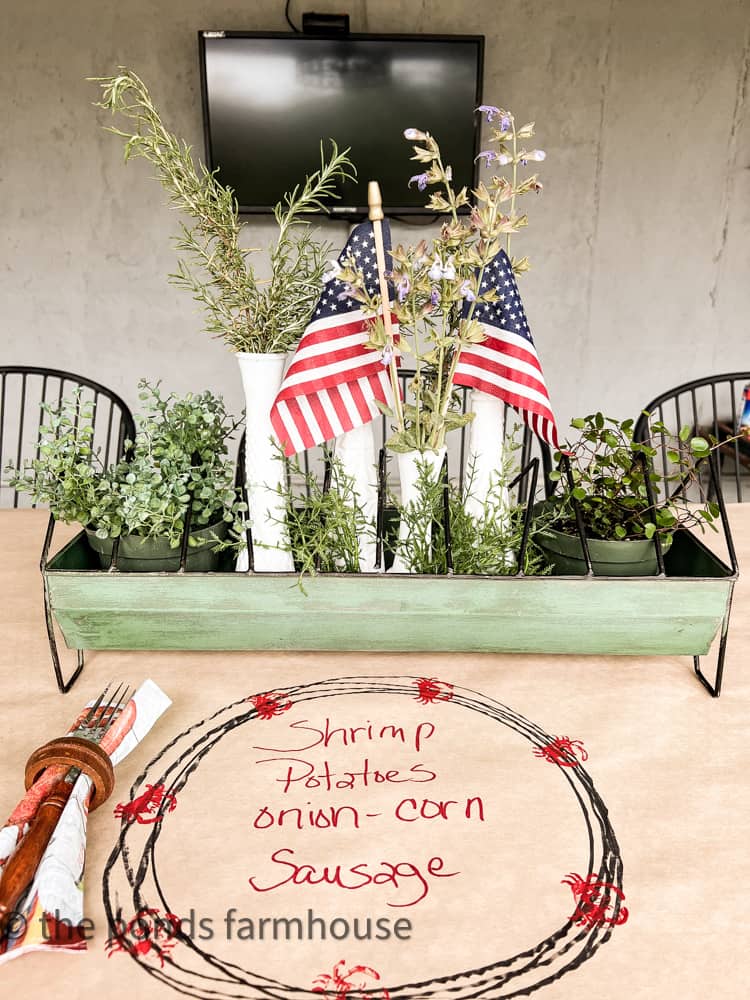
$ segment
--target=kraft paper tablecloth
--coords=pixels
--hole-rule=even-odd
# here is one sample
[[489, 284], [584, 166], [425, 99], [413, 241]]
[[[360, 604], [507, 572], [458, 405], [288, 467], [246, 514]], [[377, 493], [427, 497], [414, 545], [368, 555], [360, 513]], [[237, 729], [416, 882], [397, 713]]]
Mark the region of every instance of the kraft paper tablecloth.
[[[563, 880], [571, 873], [588, 876], [589, 837], [575, 793], [560, 768], [534, 753], [530, 740], [465, 703], [495, 700], [546, 733], [579, 741], [589, 758], [583, 764], [616, 835], [628, 918], [587, 960], [533, 994], [551, 1000], [677, 998], [690, 1000], [746, 998], [750, 962], [746, 947], [749, 821], [747, 720], [750, 694], [750, 583], [741, 577], [736, 589], [723, 696], [711, 700], [694, 677], [689, 657], [572, 657], [448, 654], [203, 653], [93, 652], [71, 697], [82, 703], [114, 675], [135, 684], [151, 676], [175, 703], [134, 754], [120, 765], [113, 801], [90, 817], [86, 876], [86, 913], [96, 928], [87, 954], [28, 956], [0, 971], [4, 995], [27, 998], [58, 997], [165, 998], [178, 995], [161, 977], [190, 979], [195, 996], [301, 996], [318, 981], [334, 996], [360, 996], [354, 987], [315, 978], [339, 972], [346, 981], [382, 994], [382, 985], [418, 984], [443, 977], [432, 997], [466, 996], [459, 973], [483, 968], [536, 947], [575, 911], [575, 897]], [[150, 834], [161, 824], [155, 855], [158, 892], [149, 871], [143, 889], [148, 903], [194, 920], [196, 952], [179, 941], [162, 970], [155, 952], [138, 963], [119, 950], [107, 958], [102, 876], [121, 830], [112, 808], [128, 801], [130, 785], [170, 740], [232, 703], [269, 691], [286, 693], [338, 678], [355, 679], [328, 687], [328, 697], [280, 699], [251, 720], [227, 731], [203, 756], [159, 824], [135, 825], [130, 863], [136, 865]], [[12, 807], [33, 738], [39, 743], [65, 729], [72, 703], [55, 689], [44, 630], [38, 560], [46, 517], [38, 512], [3, 512], [0, 518], [0, 676], [2, 680], [0, 802]], [[409, 920], [408, 940], [258, 941], [259, 918], [320, 918]], [[289, 862], [380, 868], [381, 862], [412, 864], [424, 875], [432, 857], [434, 874], [351, 890], [303, 884], [259, 892], [294, 872]], [[421, 676], [478, 693], [424, 703], [402, 689]], [[391, 780], [326, 791], [325, 782], [364, 768], [400, 773]], [[750, 505], [730, 509], [741, 565], [750, 566]], [[447, 801], [448, 818], [396, 820], [397, 804]], [[115, 860], [108, 883], [109, 899], [134, 916], [121, 861]], [[252, 700], [193, 730], [198, 739], [253, 708]], [[228, 962], [251, 972], [256, 992], [221, 981]], [[191, 741], [187, 735], [143, 779], [152, 783]], [[337, 829], [310, 828], [309, 810], [329, 815], [337, 807]], [[284, 787], [284, 775], [325, 774], [325, 761], [335, 777]], [[326, 727], [362, 727], [346, 747], [339, 733], [319, 744]], [[237, 937], [242, 919], [253, 921], [256, 941]], [[434, 780], [400, 782], [429, 772]], [[427, 996], [427, 987], [414, 987], [411, 996]]]

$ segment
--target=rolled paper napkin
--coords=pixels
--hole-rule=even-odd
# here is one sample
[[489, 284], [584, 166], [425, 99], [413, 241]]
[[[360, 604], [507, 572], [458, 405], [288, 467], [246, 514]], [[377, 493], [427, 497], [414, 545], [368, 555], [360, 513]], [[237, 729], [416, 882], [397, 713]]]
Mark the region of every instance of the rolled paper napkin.
[[[83, 900], [83, 875], [85, 856], [87, 819], [93, 788], [92, 779], [82, 772], [76, 781], [32, 882], [9, 925], [9, 933], [0, 943], [0, 964], [31, 951], [60, 950], [86, 950], [87, 927], [84, 923]], [[146, 679], [104, 735], [100, 745], [109, 754], [112, 764], [116, 765], [134, 749], [171, 704], [170, 700], [153, 681]], [[28, 830], [41, 803], [68, 770], [68, 765], [50, 765], [34, 782], [0, 831], [0, 872]], [[75, 730], [90, 706], [86, 706], [71, 727], [69, 733]]]

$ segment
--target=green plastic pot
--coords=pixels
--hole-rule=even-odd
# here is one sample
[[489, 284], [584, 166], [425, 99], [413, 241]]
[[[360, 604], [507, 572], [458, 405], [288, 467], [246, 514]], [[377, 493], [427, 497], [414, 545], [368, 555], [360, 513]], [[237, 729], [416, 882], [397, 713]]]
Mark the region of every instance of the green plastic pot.
[[[588, 538], [588, 544], [593, 573], [597, 576], [626, 577], [655, 576], [658, 568], [655, 544], [653, 540], [601, 540]], [[587, 568], [579, 535], [573, 535], [548, 527], [535, 534], [535, 541], [546, 554], [555, 575], [586, 575]], [[666, 552], [672, 544], [672, 535], [661, 538], [662, 551]]]
[[[143, 537], [136, 535], [123, 535], [120, 540], [117, 568], [124, 572], [161, 572], [178, 570], [180, 562], [180, 547], [171, 548], [168, 539], [161, 537]], [[221, 554], [216, 551], [217, 542], [210, 542], [213, 535], [222, 540], [227, 534], [228, 526], [225, 521], [189, 532], [191, 538], [208, 540], [198, 547], [189, 546], [185, 568], [191, 571], [206, 572], [218, 570]], [[110, 538], [102, 539], [97, 537], [94, 529], [85, 528], [88, 544], [98, 555], [101, 568], [106, 570], [110, 565], [114, 541]]]

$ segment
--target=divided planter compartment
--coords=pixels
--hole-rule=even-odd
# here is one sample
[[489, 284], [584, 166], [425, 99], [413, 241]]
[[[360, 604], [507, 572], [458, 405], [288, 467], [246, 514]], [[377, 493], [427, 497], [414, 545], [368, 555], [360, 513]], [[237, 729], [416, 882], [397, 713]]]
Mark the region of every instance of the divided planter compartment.
[[[181, 554], [180, 548], [170, 547], [168, 540], [164, 538], [143, 538], [125, 535], [120, 538], [117, 563], [119, 571], [148, 573], [159, 571], [174, 571], [179, 569]], [[190, 540], [201, 541], [200, 545], [193, 547], [189, 545], [186, 554], [186, 568], [192, 571], [215, 571], [221, 564], [221, 552], [214, 551], [217, 544], [213, 539], [224, 539], [227, 534], [227, 522], [220, 521], [211, 525], [190, 531]], [[108, 569], [113, 558], [114, 542], [111, 538], [99, 539], [92, 529], [84, 529], [89, 546], [97, 553], [100, 569]]]
[[297, 586], [297, 573], [235, 573], [229, 564], [220, 572], [103, 572], [83, 532], [50, 559], [43, 571], [50, 607], [69, 647], [78, 649], [452, 651], [605, 654], [706, 654], [727, 620], [736, 573], [689, 531], [679, 531], [665, 557], [666, 576], [633, 578], [538, 576], [469, 577], [386, 574], [330, 574], [304, 578], [305, 594]]

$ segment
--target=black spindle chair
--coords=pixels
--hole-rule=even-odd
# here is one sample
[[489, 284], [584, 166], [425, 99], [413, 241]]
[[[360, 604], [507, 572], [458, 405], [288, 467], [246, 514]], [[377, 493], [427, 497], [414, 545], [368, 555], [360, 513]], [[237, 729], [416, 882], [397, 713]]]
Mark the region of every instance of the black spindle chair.
[[[673, 481], [675, 490], [683, 490], [686, 497], [697, 502], [707, 499], [716, 500], [719, 504], [728, 559], [735, 574], [738, 567], [724, 503], [725, 499], [738, 502], [750, 499], [750, 442], [741, 440], [729, 441], [736, 435], [743, 404], [743, 389], [750, 381], [750, 371], [709, 376], [682, 384], [659, 395], [644, 407], [637, 419], [633, 435], [637, 441], [647, 442], [656, 449], [654, 468], [661, 475], [678, 475]], [[681, 460], [679, 468], [670, 458], [664, 432], [650, 432], [650, 425], [655, 421], [663, 423], [670, 434], [677, 434], [683, 426], [689, 427], [692, 434], [714, 438], [720, 445], [717, 452], [699, 466], [698, 478], [691, 477]], [[693, 656], [695, 674], [712, 696], [718, 697], [721, 692], [731, 606], [730, 598], [720, 633], [715, 679], [713, 684], [702, 670], [700, 656]]]
[[[8, 485], [10, 463], [16, 469], [22, 469], [26, 462], [40, 457], [40, 432], [45, 416], [43, 404], [59, 406], [63, 399], [80, 387], [82, 402], [92, 402], [93, 450], [106, 465], [123, 457], [125, 439], [132, 440], [135, 432], [134, 421], [130, 410], [123, 400], [111, 390], [84, 376], [61, 370], [30, 366], [9, 365], [0, 367], [0, 507], [17, 509], [24, 506], [22, 494]], [[84, 652], [77, 649], [77, 667], [67, 682], [63, 677], [54, 629], [48, 590], [45, 578], [44, 595], [46, 624], [55, 675], [59, 690], [64, 693], [70, 689], [84, 666]], [[46, 563], [55, 517], [50, 514], [41, 563]], [[27, 506], [36, 507], [35, 503], [29, 502]]]
[[[740, 502], [750, 499], [750, 441], [727, 441], [735, 435], [742, 408], [742, 395], [744, 387], [750, 382], [750, 371], [709, 376], [682, 384], [659, 395], [644, 407], [637, 420], [634, 433], [637, 440], [646, 441], [649, 435], [649, 418], [664, 423], [672, 433], [677, 433], [682, 426], [690, 426], [692, 433], [713, 437], [721, 443], [718, 452], [721, 485], [725, 500]], [[663, 436], [658, 434], [653, 444], [658, 450], [654, 460], [657, 472], [665, 474], [676, 469], [670, 467]], [[708, 476], [708, 465], [704, 472]]]

